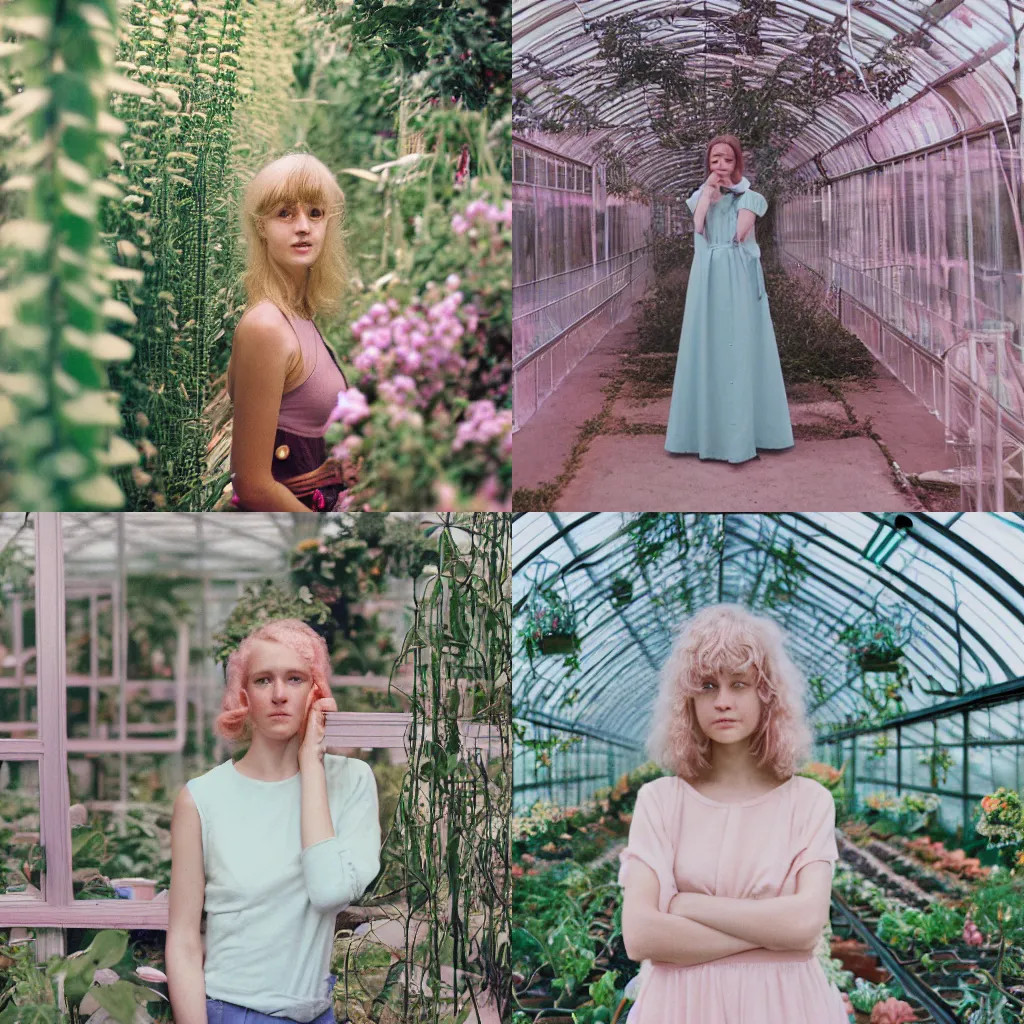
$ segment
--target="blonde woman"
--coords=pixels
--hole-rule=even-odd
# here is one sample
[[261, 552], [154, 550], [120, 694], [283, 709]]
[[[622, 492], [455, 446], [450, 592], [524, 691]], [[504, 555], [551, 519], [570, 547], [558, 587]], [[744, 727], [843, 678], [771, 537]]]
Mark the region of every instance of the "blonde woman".
[[[362, 760], [325, 753], [325, 712], [338, 710], [329, 688], [330, 660], [324, 639], [299, 620], [275, 620], [253, 630], [228, 660], [227, 686], [214, 730], [226, 739], [252, 739], [248, 751], [238, 761], [228, 760], [186, 784], [175, 801], [171, 826], [172, 866], [166, 951], [168, 986], [174, 1020], [180, 1024], [334, 1024], [332, 991], [337, 978], [330, 973], [336, 915], [364, 892], [379, 873], [381, 840], [376, 782], [371, 766]], [[200, 917], [205, 910], [207, 927], [204, 943]]]
[[354, 468], [326, 456], [324, 435], [340, 392], [348, 389], [345, 377], [314, 323], [313, 316], [336, 309], [350, 274], [341, 228], [345, 207], [344, 196], [329, 168], [310, 154], [290, 153], [265, 166], [250, 183], [243, 199], [242, 220], [249, 254], [245, 283], [249, 303], [234, 332], [227, 384], [233, 407], [231, 470], [234, 507], [249, 511], [316, 511], [333, 509], [343, 488], [354, 483]]
[[832, 794], [815, 780], [796, 775], [811, 742], [802, 704], [804, 680], [784, 650], [782, 632], [772, 621], [732, 604], [702, 609], [679, 635], [663, 671], [647, 749], [669, 774], [639, 788], [626, 849], [620, 853], [620, 885], [624, 886], [622, 933], [628, 956], [644, 963], [639, 994], [627, 1024], [848, 1024], [841, 996], [827, 980], [814, 951], [829, 919], [832, 872], [838, 853], [834, 835], [835, 809]]

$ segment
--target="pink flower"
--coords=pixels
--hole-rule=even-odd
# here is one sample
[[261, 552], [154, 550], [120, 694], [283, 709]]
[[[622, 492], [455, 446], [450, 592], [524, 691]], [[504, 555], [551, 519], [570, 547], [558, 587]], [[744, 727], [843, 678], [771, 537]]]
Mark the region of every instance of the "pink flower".
[[95, 971], [93, 979], [96, 984], [104, 985], [116, 983], [121, 980], [119, 975], [112, 968], [103, 968]]
[[456, 511], [457, 491], [453, 485], [446, 481], [440, 481], [435, 484], [435, 493], [438, 506], [437, 511]]
[[352, 427], [371, 414], [365, 396], [358, 389], [351, 387], [345, 391], [339, 392], [337, 405], [328, 419], [328, 424], [339, 420]]
[[493, 401], [481, 400], [471, 404], [466, 417], [459, 426], [452, 447], [453, 451], [458, 451], [467, 444], [474, 443], [485, 444], [496, 438], [500, 438], [507, 432], [510, 436], [512, 423], [512, 412], [507, 410], [497, 413]]
[[466, 232], [470, 225], [460, 214], [455, 214], [452, 220], [451, 225], [452, 229], [455, 234], [460, 236]]
[[890, 998], [882, 1002], [877, 1003], [872, 1010], [870, 1024], [904, 1024], [915, 1021], [916, 1017], [913, 1009], [908, 1003], [894, 998]]
[[159, 970], [150, 966], [143, 966], [136, 968], [135, 972], [139, 977], [148, 982], [163, 983], [167, 983], [167, 978], [165, 974]]

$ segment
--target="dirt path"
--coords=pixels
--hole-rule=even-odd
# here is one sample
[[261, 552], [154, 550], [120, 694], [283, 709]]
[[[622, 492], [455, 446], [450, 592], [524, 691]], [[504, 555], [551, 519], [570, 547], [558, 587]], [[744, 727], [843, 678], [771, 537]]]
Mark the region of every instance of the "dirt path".
[[907, 482], [903, 476], [956, 465], [946, 449], [943, 425], [880, 364], [876, 381], [830, 389], [815, 384], [790, 388], [790, 411], [796, 445], [783, 452], [762, 452], [758, 459], [738, 466], [668, 453], [663, 449], [671, 392], [645, 382], [645, 360], [650, 360], [650, 379], [664, 379], [664, 359], [674, 368], [675, 355], [632, 356], [629, 341], [634, 328], [634, 317], [612, 330], [513, 438], [513, 475], [515, 510], [660, 511], [907, 511], [960, 509], [957, 491], [926, 491]]

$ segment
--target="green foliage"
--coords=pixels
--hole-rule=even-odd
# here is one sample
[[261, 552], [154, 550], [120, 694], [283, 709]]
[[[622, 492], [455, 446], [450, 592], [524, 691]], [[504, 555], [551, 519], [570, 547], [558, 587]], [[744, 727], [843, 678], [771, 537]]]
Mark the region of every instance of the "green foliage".
[[232, 204], [228, 175], [232, 117], [238, 98], [238, 58], [248, 7], [239, 0], [208, 0], [198, 5], [170, 0], [157, 4], [135, 4], [127, 9], [117, 65], [137, 86], [112, 106], [112, 113], [125, 124], [122, 167], [109, 177], [127, 193], [122, 201], [104, 209], [104, 225], [123, 266], [139, 268], [137, 284], [125, 297], [139, 312], [127, 336], [136, 349], [135, 361], [118, 379], [126, 397], [125, 428], [143, 455], [144, 465], [123, 481], [135, 509], [196, 508], [195, 494], [202, 486], [208, 438], [204, 413], [214, 350], [226, 344], [226, 320], [233, 315], [227, 292], [239, 269], [234, 259]]
[[[499, 1019], [509, 1016], [511, 872], [508, 857], [511, 810], [511, 752], [507, 738], [511, 716], [511, 518], [508, 514], [445, 515], [443, 525], [430, 531], [436, 546], [438, 572], [425, 578], [421, 592], [415, 595], [414, 617], [395, 666], [411, 658], [414, 684], [409, 697], [412, 715], [408, 771], [399, 800], [396, 823], [383, 843], [382, 861], [397, 864], [410, 904], [428, 919], [431, 936], [423, 977], [434, 993], [441, 987], [439, 952], [451, 935], [453, 968], [483, 977], [483, 984], [469, 980], [479, 1001], [481, 984], [495, 994]], [[487, 758], [460, 750], [459, 722], [468, 718], [494, 727], [500, 739]], [[440, 1024], [441, 1006], [433, 999], [426, 1007], [425, 1023]], [[465, 705], [460, 709], [459, 680], [467, 681]], [[447, 850], [437, 841], [440, 828], [447, 829]], [[472, 919], [474, 942], [466, 943]]]
[[[16, 596], [27, 598], [34, 596], [34, 533], [29, 528], [29, 518], [27, 513], [21, 520], [0, 551], [0, 592], [5, 602]], [[5, 528], [13, 516], [4, 520]]]
[[[770, 258], [770, 250], [767, 258], [762, 260], [766, 287], [784, 379], [788, 385], [824, 380], [870, 380], [875, 376], [875, 364], [871, 354], [856, 335], [842, 326], [801, 282], [788, 274]], [[771, 239], [771, 233], [768, 224], [758, 228], [760, 238]]]
[[423, 0], [406, 0], [393, 4], [382, 4], [373, 0], [355, 0], [345, 20], [351, 27], [353, 41], [383, 67], [396, 67], [414, 79], [418, 90], [428, 99], [460, 101], [473, 110], [488, 110], [496, 116], [507, 106], [511, 64], [511, 6], [498, 0], [444, 0], [440, 3]]
[[[167, 997], [143, 984], [134, 972], [136, 965], [128, 947], [129, 935], [128, 931], [106, 929], [97, 932], [87, 949], [64, 958], [53, 956], [43, 965], [35, 964], [30, 944], [0, 948], [14, 963], [9, 970], [7, 991], [13, 997], [0, 1015], [0, 1024], [79, 1024], [91, 1018], [91, 1013], [82, 1013], [81, 1006], [88, 996], [118, 1024], [150, 1024], [153, 1020], [147, 1010], [147, 1004]], [[96, 972], [112, 969], [120, 979], [111, 983], [101, 984], [95, 981]], [[64, 1004], [58, 1003], [58, 980], [63, 975]]]
[[[548, 67], [535, 53], [516, 52], [517, 66], [538, 82], [531, 100], [518, 92], [512, 99], [516, 130], [536, 128], [552, 133], [575, 131], [583, 133], [616, 127], [616, 112], [625, 97], [642, 93], [652, 114], [647, 128], [650, 138], [631, 136], [631, 144], [657, 142], [667, 151], [701, 152], [708, 138], [727, 132], [738, 134], [754, 157], [762, 191], [771, 198], [797, 183], [781, 164], [786, 149], [829, 100], [840, 93], [867, 94], [883, 105], [910, 80], [912, 36], [897, 34], [862, 63], [863, 78], [850, 68], [842, 52], [848, 30], [845, 17], [828, 21], [795, 15], [789, 32], [799, 41], [780, 61], [769, 55], [767, 36], [776, 31], [780, 12], [773, 0], [741, 0], [734, 11], [714, 14], [697, 6], [583, 19], [583, 32], [592, 38], [585, 62]], [[704, 46], [691, 52], [676, 46], [674, 38], [704, 34]], [[629, 188], [626, 153], [612, 153], [623, 166], [614, 179], [618, 190]], [[591, 87], [586, 100], [566, 89], [561, 83], [585, 78]], [[704, 58], [708, 54], [719, 55], [716, 73]], [[534, 113], [533, 106], [546, 108], [543, 117]]]
[[899, 949], [905, 950], [916, 944], [932, 949], [954, 943], [962, 936], [966, 917], [961, 911], [936, 903], [924, 911], [910, 908], [885, 912], [880, 918], [877, 931], [880, 938]]
[[874, 984], [859, 976], [855, 982], [855, 986], [849, 993], [850, 1001], [855, 1010], [866, 1014], [870, 1013], [875, 1004], [890, 998], [902, 998], [904, 994], [900, 985], [894, 981], [884, 984]]
[[[843, 327], [802, 284], [769, 259], [764, 259], [765, 282], [784, 378], [788, 385], [824, 380], [871, 379], [875, 374], [873, 358], [858, 337]], [[658, 281], [641, 300], [636, 335], [637, 351], [646, 353], [675, 352], [678, 348], [685, 303], [685, 277], [665, 281], [675, 259], [692, 261], [692, 235], [662, 243], [666, 272], [657, 274]], [[671, 387], [674, 363], [665, 368], [660, 382], [667, 388]]]
[[73, 1], [44, 8], [28, 0], [14, 0], [5, 7], [5, 28], [17, 41], [3, 44], [2, 62], [10, 63], [14, 92], [7, 95], [0, 123], [9, 174], [3, 188], [18, 195], [16, 215], [0, 229], [0, 264], [10, 269], [0, 308], [0, 437], [3, 447], [0, 505], [13, 509], [117, 509], [125, 498], [109, 471], [137, 460], [136, 451], [119, 436], [119, 395], [110, 393], [106, 367], [132, 357], [132, 347], [108, 329], [108, 320], [135, 323], [135, 313], [113, 295], [117, 282], [141, 278], [137, 272], [113, 266], [97, 230], [97, 209], [104, 198], [121, 198], [121, 191], [103, 177], [112, 142], [123, 127], [106, 112], [107, 92], [140, 88], [111, 72], [118, 9], [113, 0]]
[[[571, 599], [559, 595], [550, 587], [535, 589], [525, 610], [526, 622], [517, 633], [530, 660], [545, 652], [543, 647], [545, 639], [557, 636], [569, 636], [573, 638], [573, 650], [578, 652], [580, 644], [577, 632], [577, 618]], [[579, 667], [578, 660], [570, 669]]]
[[259, 583], [253, 583], [246, 586], [242, 597], [236, 605], [220, 630], [213, 634], [213, 655], [215, 660], [226, 665], [228, 658], [246, 636], [261, 624], [279, 618], [296, 618], [311, 625], [326, 623], [331, 615], [329, 607], [306, 588], [302, 588], [296, 593], [285, 590], [269, 579]]

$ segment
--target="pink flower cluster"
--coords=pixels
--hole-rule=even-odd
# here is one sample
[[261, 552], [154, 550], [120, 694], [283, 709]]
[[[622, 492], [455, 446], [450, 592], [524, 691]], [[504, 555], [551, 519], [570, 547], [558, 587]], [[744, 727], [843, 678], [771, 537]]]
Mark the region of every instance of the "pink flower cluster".
[[501, 209], [483, 199], [476, 199], [469, 203], [463, 213], [456, 213], [453, 217], [451, 222], [452, 230], [458, 235], [463, 235], [473, 226], [473, 222], [480, 221], [487, 223], [503, 223], [511, 228], [512, 220], [512, 205], [511, 200], [506, 200]]
[[470, 405], [465, 419], [460, 424], [451, 448], [456, 452], [468, 444], [485, 444], [497, 438], [503, 438], [502, 447], [502, 454], [511, 454], [512, 411], [508, 410], [497, 411], [492, 400], [480, 400]]
[[371, 414], [365, 395], [355, 387], [350, 387], [345, 391], [339, 392], [336, 406], [328, 419], [328, 424], [339, 420], [349, 426], [354, 426]]
[[[424, 409], [445, 389], [448, 376], [458, 378], [467, 363], [460, 351], [460, 341], [466, 332], [475, 332], [480, 316], [472, 303], [462, 307], [463, 294], [458, 289], [460, 282], [458, 275], [450, 274], [445, 283], [447, 294], [424, 309], [411, 305], [400, 316], [395, 299], [376, 303], [351, 326], [361, 344], [353, 358], [353, 365], [363, 376], [363, 381], [376, 381], [379, 396], [390, 404], [402, 407]], [[428, 302], [437, 297], [436, 285], [432, 292], [428, 289]]]

